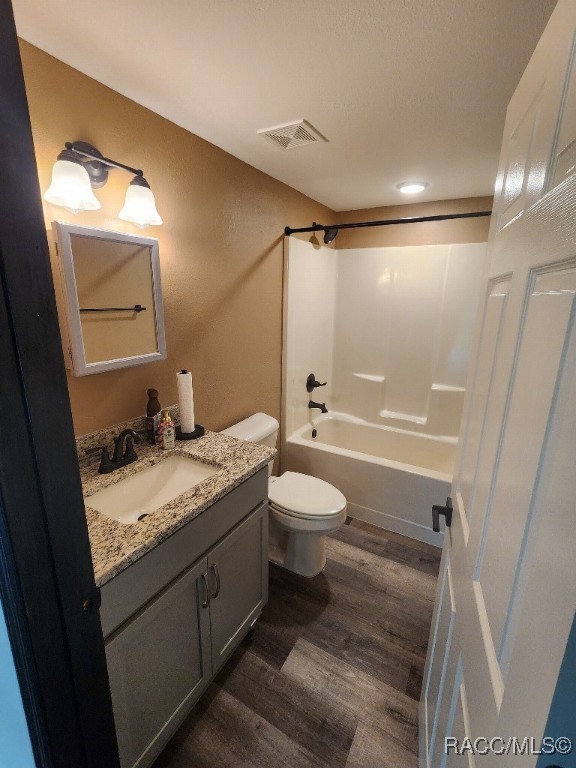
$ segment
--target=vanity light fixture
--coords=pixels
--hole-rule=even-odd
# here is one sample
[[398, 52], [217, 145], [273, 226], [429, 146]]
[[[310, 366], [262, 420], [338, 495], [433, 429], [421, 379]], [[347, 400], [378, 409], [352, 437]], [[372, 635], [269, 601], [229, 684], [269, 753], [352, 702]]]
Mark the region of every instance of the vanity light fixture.
[[397, 185], [396, 186], [397, 189], [404, 194], [414, 194], [418, 193], [422, 191], [430, 185], [426, 182], [404, 182]]
[[101, 205], [91, 189], [103, 187], [108, 178], [109, 168], [116, 168], [127, 171], [134, 176], [127, 190], [124, 206], [119, 214], [119, 218], [133, 223], [142, 228], [152, 225], [159, 225], [164, 223], [157, 210], [153, 193], [141, 170], [123, 164], [105, 157], [93, 146], [84, 142], [66, 142], [65, 148], [58, 156], [52, 172], [52, 181], [43, 198], [48, 202], [66, 208], [74, 213], [85, 210], [99, 210]]
[[120, 219], [131, 222], [142, 228], [149, 225], [161, 225], [163, 221], [156, 208], [154, 196], [150, 188], [148, 183], [144, 177], [136, 175], [132, 180], [126, 192], [125, 203], [119, 214]]
[[66, 208], [74, 213], [84, 210], [97, 210], [101, 208], [101, 204], [92, 191], [89, 175], [79, 155], [65, 148], [59, 155], [53, 167], [51, 184], [44, 195], [44, 199], [52, 204]]

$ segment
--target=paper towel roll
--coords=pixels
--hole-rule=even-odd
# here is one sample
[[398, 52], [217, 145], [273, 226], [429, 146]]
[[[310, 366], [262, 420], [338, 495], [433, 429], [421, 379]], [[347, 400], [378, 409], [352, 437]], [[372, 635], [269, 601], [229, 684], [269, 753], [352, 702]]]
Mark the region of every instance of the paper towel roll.
[[180, 426], [182, 433], [191, 433], [195, 431], [194, 410], [193, 390], [192, 383], [192, 376], [190, 372], [185, 369], [176, 374], [177, 378], [177, 383], [179, 404]]

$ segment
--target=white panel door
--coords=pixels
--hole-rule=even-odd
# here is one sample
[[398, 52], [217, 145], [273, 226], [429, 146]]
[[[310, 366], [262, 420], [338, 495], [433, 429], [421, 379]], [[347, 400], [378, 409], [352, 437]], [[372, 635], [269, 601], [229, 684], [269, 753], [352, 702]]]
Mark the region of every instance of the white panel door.
[[[423, 686], [420, 714], [420, 768], [491, 766], [535, 767], [576, 604], [576, 329], [576, 1], [560, 0], [508, 109], [489, 245], [490, 264], [480, 309], [452, 497], [454, 506], [452, 527], [447, 531]], [[545, 764], [563, 767], [563, 754], [553, 754]]]

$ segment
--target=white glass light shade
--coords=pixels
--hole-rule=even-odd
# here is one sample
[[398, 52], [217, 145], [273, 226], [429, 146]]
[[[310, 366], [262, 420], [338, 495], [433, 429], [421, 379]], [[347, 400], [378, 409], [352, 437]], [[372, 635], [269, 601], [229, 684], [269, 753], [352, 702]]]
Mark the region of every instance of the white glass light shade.
[[57, 160], [53, 167], [51, 184], [45, 193], [43, 198], [48, 202], [66, 208], [74, 213], [85, 210], [97, 210], [101, 208], [101, 204], [92, 191], [89, 175], [84, 167], [79, 163], [63, 160]]
[[154, 195], [149, 187], [131, 183], [127, 189], [124, 206], [118, 215], [120, 219], [131, 222], [142, 228], [152, 225], [161, 225], [163, 221], [156, 208]]

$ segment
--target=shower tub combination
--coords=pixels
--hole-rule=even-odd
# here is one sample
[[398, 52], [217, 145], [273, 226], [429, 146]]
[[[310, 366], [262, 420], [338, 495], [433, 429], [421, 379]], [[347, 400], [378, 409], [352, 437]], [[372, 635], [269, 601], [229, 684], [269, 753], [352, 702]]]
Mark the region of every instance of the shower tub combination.
[[[373, 424], [347, 414], [333, 412], [317, 417], [287, 437], [284, 444], [286, 468], [316, 476], [338, 487], [348, 499], [348, 515], [392, 531], [438, 546], [442, 545], [443, 533], [432, 532], [431, 504], [443, 504], [450, 493], [457, 443], [457, 437], [432, 436], [393, 427]], [[316, 429], [316, 438], [311, 435]]]
[[[486, 258], [486, 243], [370, 248], [337, 249], [287, 237], [284, 283], [283, 413], [282, 469], [306, 473], [330, 482], [347, 497], [349, 514], [367, 522], [441, 547], [444, 534], [432, 531], [432, 505], [444, 505], [450, 493], [461, 418], [464, 409], [466, 378], [475, 316]], [[322, 414], [308, 401], [324, 401], [329, 413]], [[314, 385], [309, 387], [312, 372]]]

